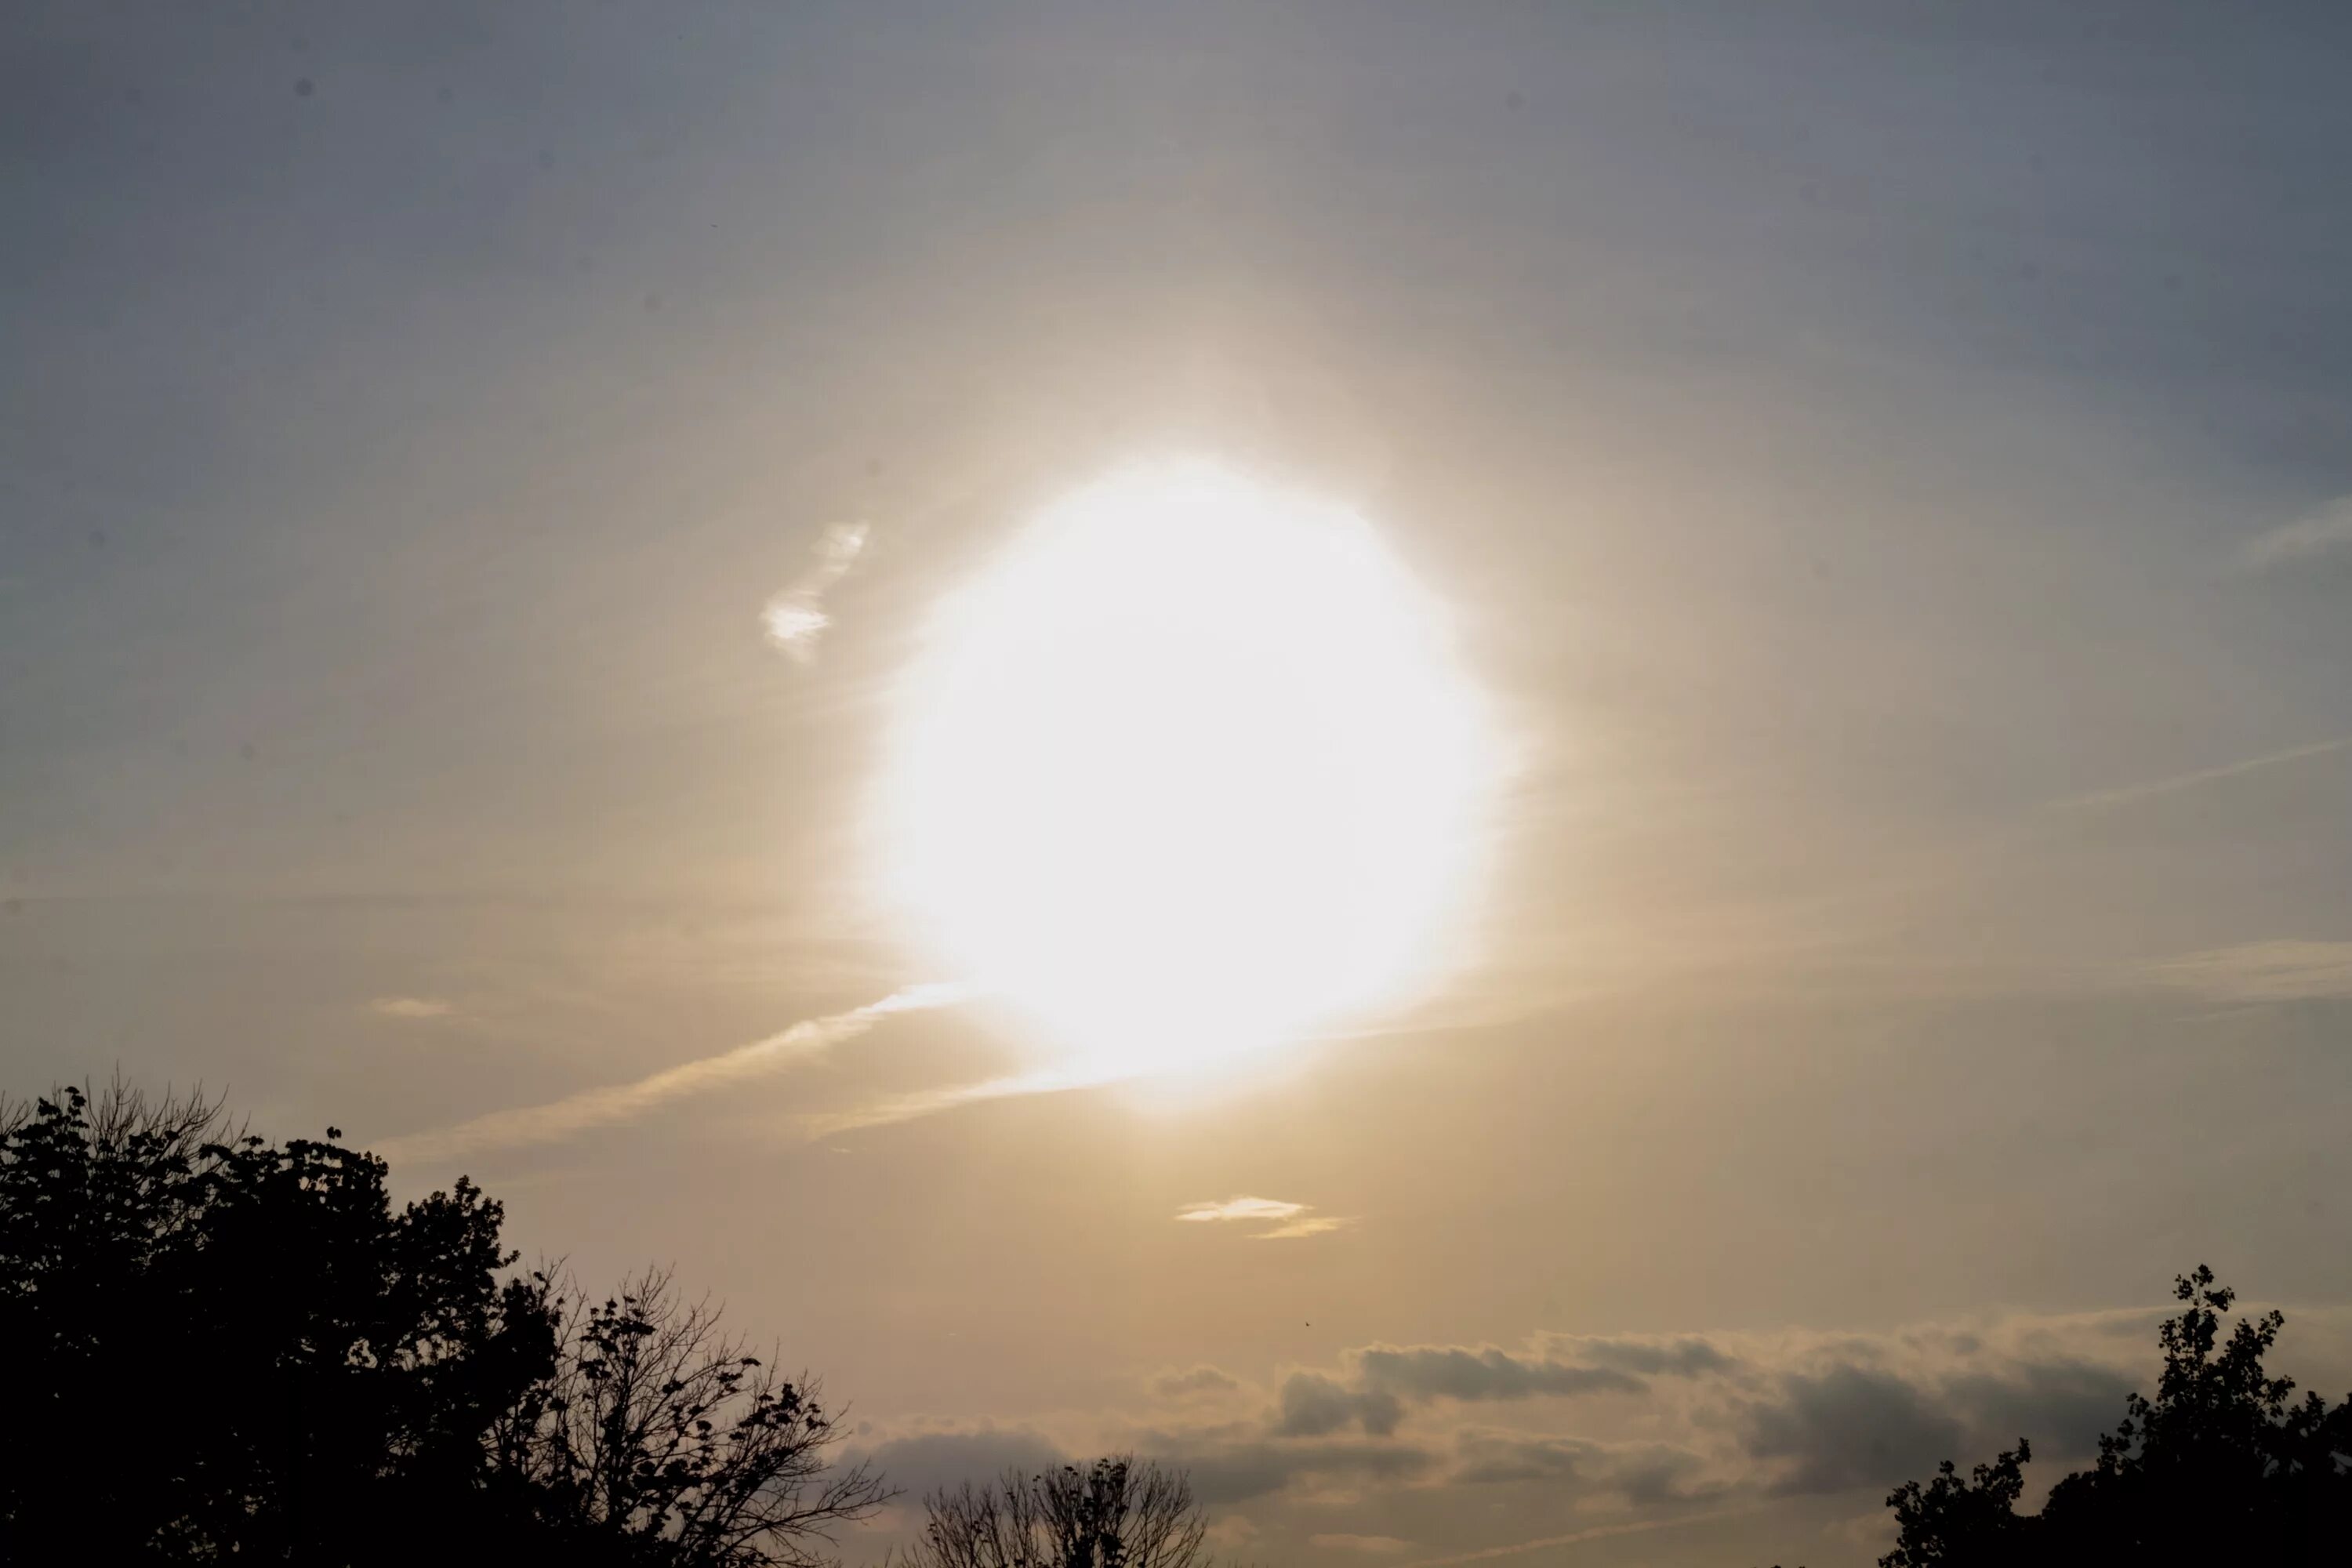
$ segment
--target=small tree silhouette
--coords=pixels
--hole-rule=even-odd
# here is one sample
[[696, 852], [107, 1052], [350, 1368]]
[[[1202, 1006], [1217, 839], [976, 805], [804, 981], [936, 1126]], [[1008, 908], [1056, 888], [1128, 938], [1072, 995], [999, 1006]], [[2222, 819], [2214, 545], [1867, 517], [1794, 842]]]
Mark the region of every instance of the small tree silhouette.
[[923, 1536], [907, 1556], [913, 1568], [1206, 1568], [1206, 1522], [1183, 1472], [1115, 1455], [1081, 1467], [1066, 1466], [1032, 1473], [1009, 1470], [994, 1483], [933, 1494], [925, 1500], [927, 1519]]

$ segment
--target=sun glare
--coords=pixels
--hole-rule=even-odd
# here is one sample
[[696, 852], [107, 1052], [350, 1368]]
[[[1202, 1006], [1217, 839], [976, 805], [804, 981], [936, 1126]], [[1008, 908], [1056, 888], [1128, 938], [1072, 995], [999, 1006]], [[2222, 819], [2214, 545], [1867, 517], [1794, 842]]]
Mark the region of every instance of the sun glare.
[[1449, 655], [1444, 617], [1362, 520], [1342, 508], [1201, 462], [1122, 470], [1050, 506], [982, 578], [942, 605], [906, 683], [884, 799], [888, 883], [941, 958], [1040, 1025], [1072, 1078], [1120, 1079], [1224, 1062], [1408, 994], [1431, 978], [1442, 924], [1464, 893], [1477, 808], [1488, 771], [1479, 705]]

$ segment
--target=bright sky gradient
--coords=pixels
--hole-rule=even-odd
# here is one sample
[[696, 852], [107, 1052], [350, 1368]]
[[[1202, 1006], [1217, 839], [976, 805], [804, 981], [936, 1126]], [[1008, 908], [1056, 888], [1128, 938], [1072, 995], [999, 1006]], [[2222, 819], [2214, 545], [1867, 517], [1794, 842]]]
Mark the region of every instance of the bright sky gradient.
[[[1882, 1549], [1887, 1485], [2032, 1432], [2043, 1481], [2117, 1415], [2170, 1274], [2200, 1261], [2290, 1314], [2283, 1369], [2341, 1394], [2352, 1363], [2352, 13], [2336, 5], [791, 4], [33, 5], [0, 51], [0, 1087], [125, 1073], [219, 1089], [278, 1136], [338, 1125], [403, 1155], [410, 1189], [469, 1172], [507, 1202], [513, 1241], [598, 1277], [667, 1261], [856, 1405], [861, 1443], [911, 1487], [1122, 1446], [1188, 1462], [1233, 1552], [1265, 1563], [1865, 1564]], [[1039, 1095], [1004, 1019], [980, 1006], [876, 1003], [929, 982], [874, 887], [871, 794], [925, 618], [1055, 497], [1140, 452], [1180, 448], [1278, 476], [1359, 510], [1451, 625], [1516, 753], [1481, 898], [1451, 935], [1477, 961], [1410, 1011], [1170, 1099], [1126, 1084]]]

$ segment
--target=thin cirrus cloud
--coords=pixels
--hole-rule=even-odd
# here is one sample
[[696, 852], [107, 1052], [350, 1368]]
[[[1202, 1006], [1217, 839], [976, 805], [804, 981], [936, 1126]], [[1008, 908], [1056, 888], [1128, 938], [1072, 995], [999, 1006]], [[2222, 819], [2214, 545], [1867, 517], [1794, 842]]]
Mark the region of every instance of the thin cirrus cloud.
[[1173, 1217], [1181, 1223], [1237, 1223], [1272, 1226], [1253, 1233], [1252, 1240], [1299, 1239], [1338, 1231], [1352, 1222], [1347, 1217], [1310, 1214], [1313, 1205], [1284, 1200], [1243, 1195], [1218, 1202], [1196, 1203], [1178, 1211]]
[[836, 524], [826, 530], [816, 547], [816, 562], [794, 584], [771, 600], [763, 611], [763, 621], [772, 641], [801, 664], [813, 660], [819, 639], [833, 622], [823, 603], [826, 594], [852, 570], [866, 545], [868, 531], [863, 523]]
[[378, 1016], [404, 1020], [427, 1020], [447, 1016], [454, 1011], [450, 1004], [439, 999], [408, 995], [393, 995], [374, 998], [368, 1005], [368, 1010]]
[[2274, 940], [2245, 943], [2190, 953], [2147, 966], [2147, 973], [2158, 980], [2220, 1002], [2249, 1004], [2352, 999], [2352, 942]]
[[2098, 810], [2173, 794], [2284, 764], [2352, 750], [2352, 736], [2341, 736], [2263, 753], [2221, 764], [2069, 797], [2052, 803], [2046, 809], [2056, 811]]
[[664, 1103], [762, 1075], [787, 1062], [815, 1055], [863, 1034], [892, 1015], [950, 1005], [965, 998], [964, 988], [953, 984], [933, 984], [908, 987], [866, 1006], [799, 1023], [781, 1032], [719, 1055], [691, 1061], [631, 1082], [593, 1089], [547, 1103], [490, 1113], [454, 1126], [395, 1138], [376, 1147], [387, 1158], [421, 1160], [444, 1159], [485, 1149], [550, 1143], [601, 1127], [630, 1121]]
[[2269, 530], [2254, 537], [2245, 545], [2242, 554], [2247, 566], [2259, 570], [2282, 566], [2338, 550], [2352, 550], [2352, 495], [2337, 498], [2300, 519]]

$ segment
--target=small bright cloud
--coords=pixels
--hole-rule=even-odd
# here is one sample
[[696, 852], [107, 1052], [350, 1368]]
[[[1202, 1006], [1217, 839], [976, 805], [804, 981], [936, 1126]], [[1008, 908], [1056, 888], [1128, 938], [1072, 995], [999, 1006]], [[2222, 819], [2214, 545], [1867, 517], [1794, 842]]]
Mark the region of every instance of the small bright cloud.
[[1203, 1537], [1211, 1544], [1229, 1552], [1235, 1552], [1246, 1546], [1260, 1534], [1259, 1527], [1243, 1514], [1228, 1513], [1211, 1525]]
[[1219, 1203], [1200, 1203], [1179, 1211], [1174, 1217], [1180, 1221], [1202, 1222], [1287, 1220], [1304, 1213], [1309, 1205], [1291, 1202], [1252, 1196], [1240, 1196]]
[[2244, 549], [2247, 564], [2258, 569], [2276, 566], [2340, 549], [2352, 548], [2352, 495], [2338, 498], [2302, 518], [2256, 535]]
[[1310, 1205], [1255, 1196], [1240, 1196], [1219, 1202], [1204, 1202], [1187, 1206], [1173, 1216], [1179, 1221], [1200, 1223], [1231, 1222], [1273, 1226], [1253, 1234], [1253, 1240], [1297, 1239], [1329, 1233], [1351, 1223], [1344, 1217], [1310, 1215]]
[[831, 625], [831, 619], [823, 610], [788, 596], [771, 604], [766, 612], [766, 624], [772, 639], [788, 648], [799, 648], [813, 645], [818, 635]]
[[453, 1011], [449, 1003], [437, 999], [404, 995], [374, 998], [369, 1005], [369, 1010], [380, 1016], [397, 1019], [418, 1020], [444, 1017]]
[[866, 545], [866, 531], [865, 524], [836, 524], [826, 530], [816, 549], [816, 562], [798, 582], [769, 602], [762, 616], [770, 639], [802, 664], [813, 659], [821, 635], [832, 625], [832, 617], [821, 607], [824, 595], [851, 570]]

